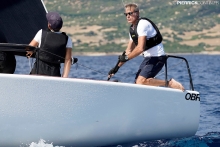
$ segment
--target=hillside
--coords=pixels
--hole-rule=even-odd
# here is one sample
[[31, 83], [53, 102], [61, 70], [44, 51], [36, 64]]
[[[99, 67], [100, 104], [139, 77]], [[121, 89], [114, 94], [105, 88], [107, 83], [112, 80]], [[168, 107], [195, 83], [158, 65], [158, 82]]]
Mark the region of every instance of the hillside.
[[[64, 26], [62, 30], [66, 32], [70, 35], [74, 43], [74, 51], [81, 52], [113, 52], [122, 51], [125, 49], [128, 38], [128, 29], [129, 25], [127, 24], [125, 16], [123, 15], [124, 11], [121, 0], [48, 0], [43, 0], [46, 6], [48, 11], [58, 11], [62, 16], [64, 20]], [[164, 44], [166, 52], [185, 52], [216, 51], [220, 51], [220, 4], [180, 5], [176, 5], [175, 1], [167, 0], [135, 0], [135, 3], [139, 4], [141, 16], [147, 17], [155, 22], [161, 31], [164, 38]], [[125, 3], [134, 2], [130, 0], [124, 0]]]

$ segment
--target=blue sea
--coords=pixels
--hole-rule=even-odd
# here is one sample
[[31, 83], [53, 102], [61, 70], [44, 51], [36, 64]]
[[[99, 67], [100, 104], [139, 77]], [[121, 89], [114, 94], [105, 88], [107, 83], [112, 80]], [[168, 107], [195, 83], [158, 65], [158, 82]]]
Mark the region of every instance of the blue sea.
[[[164, 147], [220, 147], [220, 55], [206, 55], [193, 54], [189, 55], [177, 55], [187, 59], [188, 60], [191, 73], [195, 90], [200, 92], [200, 98], [201, 102], [200, 109], [200, 120], [198, 129], [195, 136], [184, 138], [177, 138], [166, 140], [163, 139], [159, 140], [136, 142], [132, 142], [113, 145], [110, 147], [151, 147], [155, 146]], [[116, 65], [118, 56], [113, 55], [111, 56], [74, 56], [78, 58], [78, 64], [72, 65], [70, 74], [69, 75], [70, 78], [97, 79], [98, 80], [107, 80], [107, 76], [110, 69]], [[184, 61], [179, 59], [168, 58], [168, 79], [173, 78], [180, 82], [184, 85], [185, 89], [190, 89], [189, 78], [188, 71]], [[136, 72], [144, 57], [140, 56], [136, 58], [131, 60], [126, 63], [121, 67], [116, 75], [110, 79], [111, 81], [116, 80], [120, 82], [133, 83]], [[17, 65], [15, 73], [20, 74], [29, 74], [32, 65], [35, 60], [29, 60], [24, 57], [17, 56]], [[41, 140], [41, 141], [31, 144], [30, 147], [52, 147], [54, 146], [59, 147], [56, 145], [52, 145], [51, 142], [45, 142]], [[164, 68], [155, 78], [164, 79]], [[62, 64], [61, 71], [63, 67]]]

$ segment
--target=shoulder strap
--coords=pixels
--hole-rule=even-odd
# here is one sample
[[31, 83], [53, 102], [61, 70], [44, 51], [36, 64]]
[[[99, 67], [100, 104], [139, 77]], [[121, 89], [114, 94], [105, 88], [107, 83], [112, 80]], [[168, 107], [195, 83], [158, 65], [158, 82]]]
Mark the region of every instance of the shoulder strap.
[[[149, 50], [148, 49], [153, 47], [161, 43], [163, 39], [161, 34], [158, 28], [155, 24], [156, 23], [153, 23], [150, 19], [146, 18], [142, 17], [144, 18], [139, 18], [138, 22], [142, 19], [144, 19], [150, 22], [156, 31], [157, 32], [155, 36], [148, 39], [148, 43], [146, 43], [146, 47], [145, 50]], [[136, 32], [137, 34], [137, 29], [135, 30]]]
[[64, 34], [66, 38], [66, 44], [67, 46], [68, 38], [68, 37], [65, 32], [62, 32], [63, 36]]
[[[145, 17], [142, 17], [138, 20], [144, 19], [150, 22], [156, 31], [157, 33], [161, 34], [158, 28], [155, 24], [154, 22], [149, 19]], [[161, 35], [161, 37], [162, 37], [162, 36]]]
[[42, 45], [44, 45], [48, 31], [49, 30], [43, 30], [42, 28], [42, 33], [41, 44], [40, 48], [44, 48], [43, 47]]

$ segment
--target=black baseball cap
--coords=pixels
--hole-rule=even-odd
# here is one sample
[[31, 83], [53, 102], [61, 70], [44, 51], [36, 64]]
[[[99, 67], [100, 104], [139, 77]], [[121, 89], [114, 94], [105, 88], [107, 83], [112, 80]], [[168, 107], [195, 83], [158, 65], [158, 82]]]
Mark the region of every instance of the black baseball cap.
[[60, 17], [59, 13], [55, 12], [48, 12], [46, 15], [46, 17], [48, 21], [49, 25], [50, 23], [51, 29], [56, 30], [60, 30], [62, 28], [63, 22], [61, 16]]

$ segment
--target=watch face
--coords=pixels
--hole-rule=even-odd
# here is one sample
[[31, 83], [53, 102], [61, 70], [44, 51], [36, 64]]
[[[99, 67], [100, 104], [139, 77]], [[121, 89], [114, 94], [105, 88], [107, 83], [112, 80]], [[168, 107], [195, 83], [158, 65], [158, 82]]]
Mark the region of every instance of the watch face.
[[128, 56], [126, 54], [125, 59], [128, 60]]

